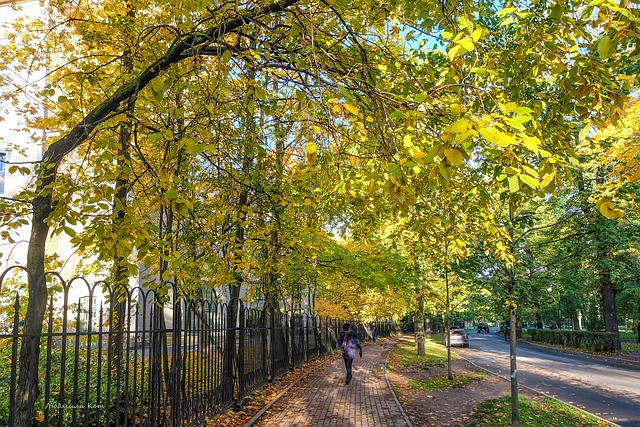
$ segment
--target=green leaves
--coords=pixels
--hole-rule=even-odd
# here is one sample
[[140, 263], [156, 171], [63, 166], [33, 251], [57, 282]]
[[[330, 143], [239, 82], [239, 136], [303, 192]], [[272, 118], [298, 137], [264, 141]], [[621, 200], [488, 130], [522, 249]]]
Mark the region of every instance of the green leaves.
[[604, 35], [599, 41], [597, 45], [597, 50], [601, 58], [605, 59], [609, 58], [613, 51], [615, 46], [611, 39], [608, 35]]

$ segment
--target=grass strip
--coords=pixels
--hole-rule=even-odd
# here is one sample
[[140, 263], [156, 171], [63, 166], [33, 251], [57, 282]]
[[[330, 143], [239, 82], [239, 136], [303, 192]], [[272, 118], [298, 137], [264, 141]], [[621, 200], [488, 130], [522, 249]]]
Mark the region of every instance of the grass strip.
[[[522, 397], [519, 400], [519, 408], [520, 424], [529, 427], [593, 427], [610, 426], [611, 424], [591, 416], [570, 406], [549, 398], [543, 398], [540, 402]], [[486, 400], [474, 409], [475, 420], [462, 427], [511, 427], [511, 398], [508, 396], [500, 398]]]
[[438, 391], [450, 388], [462, 388], [469, 383], [473, 381], [477, 381], [486, 379], [487, 375], [480, 375], [463, 374], [459, 375], [454, 375], [452, 380], [448, 379], [447, 375], [441, 375], [419, 380], [411, 380], [408, 384], [409, 388], [415, 390]]

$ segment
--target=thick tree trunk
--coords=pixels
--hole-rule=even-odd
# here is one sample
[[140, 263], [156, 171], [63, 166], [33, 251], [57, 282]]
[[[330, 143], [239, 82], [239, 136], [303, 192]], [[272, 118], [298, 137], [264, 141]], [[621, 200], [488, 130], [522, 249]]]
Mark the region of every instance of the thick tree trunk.
[[603, 314], [605, 325], [605, 332], [615, 333], [615, 350], [621, 350], [621, 344], [619, 334], [617, 318], [616, 295], [614, 285], [611, 278], [610, 272], [607, 269], [600, 273], [600, 283], [603, 308]]
[[[47, 289], [44, 268], [45, 247], [49, 228], [45, 221], [51, 212], [51, 197], [39, 195], [33, 200], [33, 220], [27, 257], [28, 283], [28, 301], [23, 332], [24, 336], [21, 344], [18, 365], [18, 381], [16, 391], [16, 401], [14, 427], [30, 427], [33, 423], [33, 409], [35, 401], [39, 394], [38, 387], [38, 363], [40, 351], [40, 338], [47, 301]], [[53, 170], [48, 177], [42, 178], [44, 187], [53, 181]]]

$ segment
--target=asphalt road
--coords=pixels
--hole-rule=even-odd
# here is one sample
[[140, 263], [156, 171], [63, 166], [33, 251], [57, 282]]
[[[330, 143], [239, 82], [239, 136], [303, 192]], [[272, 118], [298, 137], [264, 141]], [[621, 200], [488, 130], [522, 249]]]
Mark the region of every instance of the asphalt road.
[[[553, 397], [589, 412], [618, 425], [626, 427], [640, 427], [640, 370], [616, 366], [600, 361], [534, 347], [519, 343], [517, 352], [518, 383]], [[459, 354], [485, 369], [509, 378], [509, 346], [502, 336], [496, 335], [493, 329], [491, 334], [470, 332], [470, 348], [456, 348]]]

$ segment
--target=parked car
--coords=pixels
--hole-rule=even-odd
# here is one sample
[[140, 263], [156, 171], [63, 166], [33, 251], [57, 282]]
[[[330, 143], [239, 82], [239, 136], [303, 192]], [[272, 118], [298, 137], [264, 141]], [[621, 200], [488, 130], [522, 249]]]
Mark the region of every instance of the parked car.
[[486, 323], [478, 323], [477, 326], [477, 332], [480, 333], [483, 331], [490, 333], [489, 325]]
[[[451, 346], [469, 347], [469, 337], [465, 330], [458, 327], [452, 327], [450, 330]], [[448, 336], [444, 336], [443, 345], [448, 346]]]

